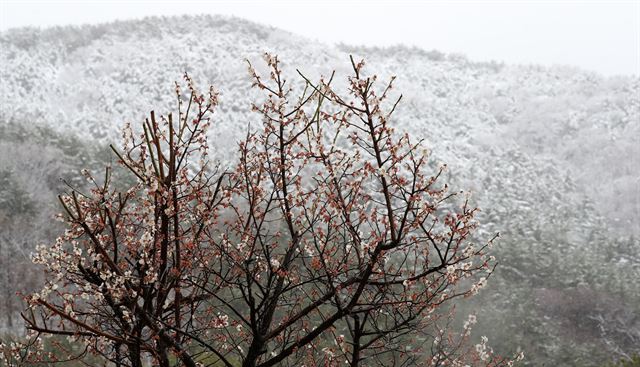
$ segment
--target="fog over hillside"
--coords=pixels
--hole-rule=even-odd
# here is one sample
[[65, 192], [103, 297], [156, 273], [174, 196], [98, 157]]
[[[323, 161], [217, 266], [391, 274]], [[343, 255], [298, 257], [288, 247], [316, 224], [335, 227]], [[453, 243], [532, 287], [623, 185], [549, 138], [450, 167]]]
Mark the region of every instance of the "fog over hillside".
[[[136, 124], [152, 109], [162, 114], [175, 110], [174, 83], [186, 70], [201, 88], [212, 83], [221, 93], [221, 103], [212, 130], [212, 155], [225, 162], [234, 156], [238, 140], [261, 121], [250, 109], [257, 93], [252, 89], [245, 59], [260, 69], [265, 51], [278, 55], [291, 83], [302, 83], [295, 69], [312, 78], [335, 72], [341, 81], [351, 67], [349, 55], [366, 60], [366, 71], [384, 78], [397, 75], [396, 89], [404, 95], [392, 123], [416, 140], [424, 138], [432, 150], [434, 164], [447, 163], [447, 180], [454, 189], [470, 190], [474, 203], [481, 208], [481, 231], [485, 237], [499, 231], [501, 238], [495, 252], [499, 265], [487, 288], [477, 299], [459, 302], [460, 311], [478, 310], [480, 335], [487, 335], [496, 349], [525, 352], [527, 365], [599, 366], [608, 361], [640, 352], [640, 255], [640, 77], [607, 77], [569, 67], [546, 67], [475, 62], [463, 56], [405, 47], [373, 48], [318, 43], [281, 30], [235, 18], [204, 16], [183, 16], [82, 26], [40, 29], [20, 28], [0, 33], [0, 169], [6, 181], [0, 189], [1, 262], [3, 295], [32, 287], [35, 280], [18, 281], [10, 269], [30, 269], [26, 260], [36, 241], [50, 241], [57, 228], [47, 220], [55, 210], [55, 194], [65, 187], [57, 178], [72, 178], [83, 167], [97, 168], [110, 159], [103, 148], [111, 143], [120, 144], [120, 130], [126, 120]], [[18, 302], [0, 304], [1, 325], [8, 330], [20, 323]], [[25, 231], [29, 223], [40, 223], [35, 230]], [[29, 271], [14, 270], [24, 278]]]

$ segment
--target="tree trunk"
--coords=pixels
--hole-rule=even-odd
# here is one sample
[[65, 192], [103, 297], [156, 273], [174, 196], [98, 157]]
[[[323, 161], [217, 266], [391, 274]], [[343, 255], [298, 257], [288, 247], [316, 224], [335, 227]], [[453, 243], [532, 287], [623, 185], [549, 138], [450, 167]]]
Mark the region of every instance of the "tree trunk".
[[265, 347], [261, 337], [259, 336], [254, 336], [254, 337], [247, 353], [247, 355], [243, 363], [242, 367], [256, 367], [258, 359], [261, 355], [265, 353], [264, 347]]
[[360, 346], [361, 328], [360, 321], [358, 315], [353, 315], [354, 323], [354, 328], [353, 347], [352, 356], [350, 364], [350, 367], [355, 367], [359, 366], [361, 345]]
[[131, 361], [131, 366], [134, 367], [143, 367], [141, 356], [140, 349], [138, 345], [133, 344], [128, 346], [129, 350], [129, 357]]
[[158, 349], [158, 357], [159, 367], [170, 367], [166, 344], [160, 339], [157, 343]]

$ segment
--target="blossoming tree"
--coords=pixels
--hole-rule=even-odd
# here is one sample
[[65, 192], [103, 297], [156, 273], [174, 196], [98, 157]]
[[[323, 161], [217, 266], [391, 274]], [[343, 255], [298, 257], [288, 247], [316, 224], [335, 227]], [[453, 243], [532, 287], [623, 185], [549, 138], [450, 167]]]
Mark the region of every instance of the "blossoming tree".
[[473, 314], [457, 334], [450, 326], [448, 306], [454, 298], [470, 296], [482, 288], [494, 267], [494, 259], [487, 254], [493, 239], [480, 245], [474, 236], [476, 208], [438, 181], [444, 168], [430, 168], [424, 143], [396, 133], [391, 126], [392, 115], [402, 96], [392, 99], [394, 79], [378, 88], [377, 77], [364, 75], [363, 62], [355, 63], [344, 93], [332, 87], [334, 76], [314, 82], [300, 73], [299, 89], [286, 82], [277, 57], [265, 55], [269, 75], [263, 76], [249, 64], [251, 78], [265, 97], [252, 107], [262, 119], [261, 128], [249, 131], [239, 146], [239, 160], [225, 170], [210, 163], [207, 133], [219, 97], [212, 87], [206, 95], [199, 93], [187, 75], [188, 102], [177, 84], [178, 114], [157, 117], [153, 112], [137, 132], [127, 125], [122, 149], [113, 148], [119, 163], [136, 181], [131, 187], [120, 188], [110, 167], [100, 179], [84, 171], [93, 188], [87, 192], [76, 189], [60, 197], [68, 230], [51, 246], [41, 246], [33, 259], [46, 268], [47, 282], [43, 290], [27, 297], [29, 308], [23, 314], [33, 345], [44, 335], [64, 335], [75, 341], [75, 348], [57, 342], [57, 355], [18, 345], [3, 348], [14, 352], [7, 362], [81, 359], [92, 353], [118, 366], [171, 365], [261, 366], [406, 365], [508, 365], [514, 361], [496, 356], [486, 344], [468, 345]]

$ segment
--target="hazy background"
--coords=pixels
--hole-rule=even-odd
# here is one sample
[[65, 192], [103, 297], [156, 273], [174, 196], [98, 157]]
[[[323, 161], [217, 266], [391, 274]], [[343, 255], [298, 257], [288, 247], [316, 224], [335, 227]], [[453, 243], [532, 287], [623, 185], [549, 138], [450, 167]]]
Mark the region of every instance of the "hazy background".
[[380, 46], [403, 44], [450, 53], [462, 53], [476, 61], [498, 60], [509, 63], [562, 64], [577, 66], [607, 75], [624, 74], [640, 74], [640, 1], [422, 1], [280, 1], [122, 1], [78, 0], [56, 1], [0, 0], [0, 30], [23, 26], [43, 27], [57, 25], [94, 23], [139, 18], [150, 15], [215, 14], [231, 15], [284, 29], [309, 38], [330, 43], [342, 42], [355, 45]]
[[474, 204], [481, 208], [479, 236], [489, 238], [498, 231], [502, 236], [493, 253], [499, 264], [486, 289], [476, 297], [456, 303], [459, 317], [478, 312], [474, 336], [487, 335], [494, 350], [505, 354], [521, 350], [526, 354], [525, 366], [609, 367], [606, 363], [640, 353], [640, 213], [640, 2], [355, 2], [318, 2], [72, 1], [0, 1], [0, 337], [19, 334], [23, 329], [19, 314], [25, 308], [15, 292], [38, 289], [42, 283], [41, 271], [29, 261], [36, 243], [49, 243], [64, 229], [50, 218], [58, 211], [56, 195], [67, 189], [61, 178], [81, 188], [80, 168], [99, 172], [113, 159], [107, 144], [119, 144], [124, 120], [137, 124], [152, 109], [164, 114], [175, 108], [173, 85], [187, 70], [200, 87], [212, 83], [222, 93], [210, 139], [216, 159], [232, 159], [248, 125], [258, 126], [260, 118], [248, 108], [256, 98], [247, 72], [245, 58], [260, 67], [263, 52], [278, 53], [287, 76], [295, 84], [297, 67], [313, 78], [336, 71], [336, 85], [343, 83], [350, 70], [349, 55], [367, 60], [366, 72], [385, 78], [397, 74], [396, 90], [404, 96], [394, 115], [393, 125], [417, 139], [425, 139], [432, 152], [432, 164], [447, 163], [446, 181], [454, 188], [472, 191]]

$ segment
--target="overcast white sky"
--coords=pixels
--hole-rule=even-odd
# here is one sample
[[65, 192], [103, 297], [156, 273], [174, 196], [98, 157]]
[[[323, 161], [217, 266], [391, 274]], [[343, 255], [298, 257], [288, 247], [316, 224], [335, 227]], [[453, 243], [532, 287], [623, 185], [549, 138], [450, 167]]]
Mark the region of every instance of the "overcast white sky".
[[120, 19], [130, 19], [153, 15], [199, 14], [203, 13], [233, 15], [277, 27], [328, 43], [338, 42], [382, 46], [401, 43], [448, 52], [461, 53], [476, 61], [495, 60], [511, 63], [568, 64], [609, 75], [620, 74], [640, 74], [640, 0], [616, 1], [463, 1], [316, 1], [312, 0], [286, 1], [157, 1], [39, 0], [0, 0], [0, 30], [28, 25], [44, 27], [54, 25], [97, 23]]

